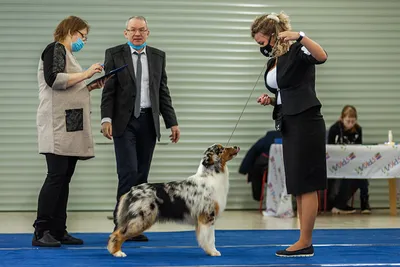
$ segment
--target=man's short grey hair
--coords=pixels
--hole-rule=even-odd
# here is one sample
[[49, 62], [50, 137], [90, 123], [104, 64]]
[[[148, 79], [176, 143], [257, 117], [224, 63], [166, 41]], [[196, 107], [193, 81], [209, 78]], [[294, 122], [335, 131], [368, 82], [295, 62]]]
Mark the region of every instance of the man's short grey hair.
[[130, 20], [134, 19], [138, 19], [144, 21], [146, 23], [146, 27], [148, 27], [148, 24], [146, 18], [143, 16], [133, 16], [129, 18], [126, 22], [126, 30], [128, 26], [128, 25], [130, 21]]

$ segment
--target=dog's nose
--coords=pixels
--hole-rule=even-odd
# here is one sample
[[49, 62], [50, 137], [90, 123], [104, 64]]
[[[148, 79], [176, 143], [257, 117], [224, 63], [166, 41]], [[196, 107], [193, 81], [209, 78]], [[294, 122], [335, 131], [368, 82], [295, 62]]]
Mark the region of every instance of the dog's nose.
[[234, 146], [234, 149], [239, 151], [241, 149], [237, 146]]

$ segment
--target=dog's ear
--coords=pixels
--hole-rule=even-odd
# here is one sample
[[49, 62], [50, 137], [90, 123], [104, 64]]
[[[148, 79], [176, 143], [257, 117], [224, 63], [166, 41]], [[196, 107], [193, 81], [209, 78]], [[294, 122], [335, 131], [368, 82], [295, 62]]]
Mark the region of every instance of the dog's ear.
[[223, 154], [224, 148], [224, 147], [220, 145], [219, 145], [215, 147], [215, 153], [216, 155], [221, 156], [222, 152]]
[[213, 165], [214, 163], [213, 157], [213, 153], [212, 151], [208, 151], [204, 156], [202, 161], [202, 165], [206, 167], [207, 168]]

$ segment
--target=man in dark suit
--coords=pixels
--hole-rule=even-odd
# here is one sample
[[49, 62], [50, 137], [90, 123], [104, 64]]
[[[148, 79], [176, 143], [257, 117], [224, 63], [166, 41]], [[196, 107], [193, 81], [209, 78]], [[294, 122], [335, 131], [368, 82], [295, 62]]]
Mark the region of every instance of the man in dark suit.
[[[105, 53], [105, 72], [107, 73], [113, 69], [129, 64], [124, 70], [116, 74], [104, 85], [101, 104], [102, 134], [109, 139], [114, 139], [114, 146], [116, 159], [118, 178], [117, 203], [114, 212], [114, 223], [116, 228], [116, 212], [120, 197], [129, 191], [132, 186], [147, 182], [148, 175], [155, 146], [156, 140], [160, 140], [160, 113], [163, 117], [166, 127], [171, 129], [170, 139], [174, 143], [178, 142], [180, 135], [180, 131], [167, 84], [165, 53], [158, 49], [146, 45], [146, 41], [149, 35], [146, 18], [140, 16], [135, 16], [128, 19], [124, 33], [127, 43], [107, 49]], [[131, 239], [137, 241], [147, 241], [147, 236], [141, 235]]]

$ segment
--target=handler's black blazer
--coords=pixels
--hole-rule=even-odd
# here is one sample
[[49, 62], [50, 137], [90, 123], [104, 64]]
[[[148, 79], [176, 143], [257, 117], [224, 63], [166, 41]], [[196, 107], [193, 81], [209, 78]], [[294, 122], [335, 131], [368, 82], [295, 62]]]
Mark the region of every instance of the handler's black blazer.
[[[306, 110], [314, 106], [322, 106], [316, 95], [315, 88], [315, 64], [320, 64], [325, 63], [316, 60], [301, 43], [295, 42], [290, 48], [288, 52], [278, 58], [277, 67], [277, 83], [280, 90], [282, 105], [282, 111], [283, 115], [294, 115]], [[267, 74], [274, 64], [276, 58], [271, 58], [268, 62], [264, 78], [267, 89], [277, 96], [277, 90], [269, 87], [266, 81]], [[273, 114], [275, 120], [275, 111]]]
[[[122, 135], [129, 122], [131, 115], [134, 110], [136, 92], [134, 67], [132, 59], [131, 50], [128, 44], [123, 44], [106, 50], [105, 55], [105, 72], [107, 73], [111, 70], [122, 66], [128, 63], [128, 67], [118, 73], [105, 84], [102, 94], [101, 107], [101, 119], [108, 117], [112, 119], [113, 132], [113, 136], [118, 136]], [[159, 141], [160, 139], [160, 120], [159, 115], [162, 115], [167, 129], [178, 124], [167, 84], [167, 76], [165, 68], [166, 64], [165, 52], [147, 45], [146, 50], [148, 62], [149, 74], [149, 83], [150, 97], [156, 133]]]

